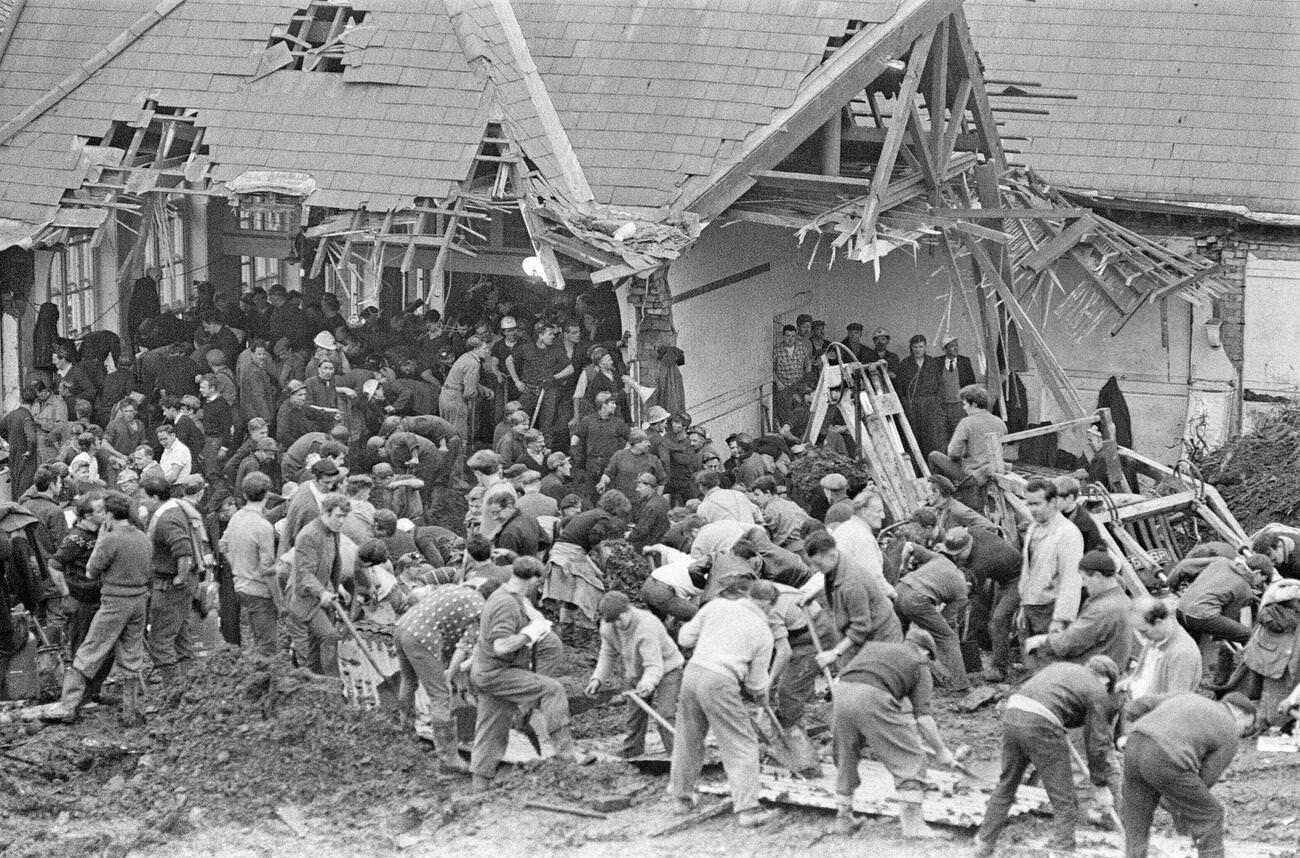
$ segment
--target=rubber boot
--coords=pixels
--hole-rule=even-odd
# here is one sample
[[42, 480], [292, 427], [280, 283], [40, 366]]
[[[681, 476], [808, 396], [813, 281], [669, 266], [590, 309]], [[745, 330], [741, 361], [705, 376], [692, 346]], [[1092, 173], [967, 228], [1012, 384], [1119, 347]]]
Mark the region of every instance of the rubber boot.
[[137, 677], [130, 677], [123, 682], [122, 708], [119, 714], [119, 721], [123, 726], [130, 727], [142, 726], [145, 721], [143, 705], [143, 682]]
[[585, 765], [595, 761], [595, 756], [577, 746], [571, 731], [568, 727], [562, 727], [552, 732], [550, 737], [555, 749], [555, 756], [559, 759], [579, 765]]
[[527, 714], [527, 722], [536, 738], [539, 757], [546, 759], [556, 756], [559, 752], [559, 743], [551, 734], [550, 727], [544, 715], [540, 710], [535, 709]]
[[470, 767], [461, 759], [458, 748], [455, 727], [452, 722], [434, 722], [432, 727], [435, 746], [442, 771], [457, 773], [469, 773]]
[[900, 792], [900, 820], [903, 836], [912, 839], [923, 839], [937, 836], [935, 832], [925, 823], [922, 812], [921, 797], [919, 791]]
[[78, 711], [86, 691], [87, 679], [81, 672], [74, 668], [70, 668], [65, 675], [60, 700], [47, 706], [41, 715], [41, 720], [51, 722], [74, 723], [77, 718]]

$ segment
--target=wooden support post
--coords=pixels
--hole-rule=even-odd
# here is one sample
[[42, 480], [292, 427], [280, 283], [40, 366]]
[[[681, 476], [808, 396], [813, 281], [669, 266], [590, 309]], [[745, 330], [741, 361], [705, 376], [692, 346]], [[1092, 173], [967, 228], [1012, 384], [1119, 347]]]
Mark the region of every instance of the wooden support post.
[[963, 78], [960, 82], [954, 98], [947, 125], [937, 153], [941, 169], [945, 169], [953, 154], [962, 127], [963, 121], [972, 90], [972, 82], [967, 78]]
[[[400, 270], [404, 275], [411, 270], [416, 247], [416, 236], [425, 232], [429, 215], [427, 212], [420, 212], [417, 217], [411, 237], [404, 252], [400, 265]], [[440, 247], [440, 256], [442, 251]]]
[[904, 76], [890, 121], [886, 139], [873, 174], [871, 187], [866, 200], [858, 230], [862, 242], [867, 245], [875, 239], [875, 224], [909, 122], [911, 109], [914, 104], [922, 71], [928, 58], [929, 49], [935, 33], [931, 29], [913, 42]]
[[930, 86], [927, 98], [931, 138], [929, 148], [936, 156], [935, 167], [941, 175], [946, 162], [946, 154], [942, 148], [945, 126], [944, 122], [947, 98], [947, 86], [949, 74], [949, 37], [950, 19], [945, 19], [937, 26], [935, 39], [931, 49], [932, 59], [929, 65], [930, 75]]
[[[1149, 592], [1132, 565], [1127, 553], [1123, 550], [1107, 527], [1107, 522], [1095, 514], [1087, 512], [1094, 521], [1103, 541], [1112, 554], [1118, 557], [1120, 564], [1120, 578], [1127, 586], [1132, 596], [1149, 595]], [[1151, 556], [1134, 543], [1141, 553], [1136, 555], [1153, 570], [1160, 568]], [[1133, 539], [1125, 531], [1124, 536]], [[1122, 526], [1118, 526], [1118, 531], [1123, 531]]]
[[839, 176], [841, 168], [842, 115], [838, 112], [835, 117], [827, 121], [822, 127], [820, 140], [821, 146], [821, 173], [830, 176]]
[[993, 262], [977, 241], [968, 235], [962, 235], [982, 274], [993, 286], [1035, 361], [1041, 379], [1068, 418], [1084, 416], [1085, 412], [1077, 390], [1067, 377], [1036, 327], [1015, 296], [1013, 291], [1003, 280]]
[[984, 152], [999, 174], [1008, 168], [988, 98], [977, 54], [972, 43], [968, 24], [963, 10], [959, 7], [951, 17], [951, 27], [961, 62], [972, 85], [976, 131], [980, 138]]

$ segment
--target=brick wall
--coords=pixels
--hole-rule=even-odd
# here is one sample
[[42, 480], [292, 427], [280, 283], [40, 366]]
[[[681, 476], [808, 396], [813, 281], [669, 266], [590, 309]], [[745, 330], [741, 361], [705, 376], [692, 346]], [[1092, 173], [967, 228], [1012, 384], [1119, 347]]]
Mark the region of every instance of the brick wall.
[[1223, 321], [1221, 333], [1225, 353], [1240, 371], [1244, 354], [1244, 293], [1247, 257], [1252, 254], [1266, 259], [1300, 260], [1300, 230], [1257, 228], [1242, 228], [1223, 235], [1198, 239], [1198, 251], [1224, 265], [1223, 279], [1236, 287], [1230, 297], [1220, 302], [1216, 313]]
[[629, 290], [629, 301], [636, 310], [640, 320], [637, 334], [639, 367], [638, 380], [644, 385], [652, 385], [654, 381], [657, 350], [660, 345], [676, 345], [676, 333], [672, 317], [672, 300], [668, 285], [666, 269], [662, 269], [648, 279], [634, 278]]

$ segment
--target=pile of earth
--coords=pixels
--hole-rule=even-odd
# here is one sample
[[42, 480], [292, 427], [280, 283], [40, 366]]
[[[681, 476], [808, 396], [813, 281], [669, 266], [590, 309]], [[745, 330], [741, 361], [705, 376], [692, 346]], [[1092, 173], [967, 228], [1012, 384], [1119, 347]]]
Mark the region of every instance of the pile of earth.
[[791, 499], [806, 506], [821, 493], [820, 482], [823, 477], [832, 473], [841, 474], [848, 480], [850, 497], [871, 482], [871, 474], [866, 465], [841, 454], [819, 447], [812, 447], [804, 453], [795, 457], [791, 463], [788, 475]]
[[438, 780], [430, 746], [397, 726], [391, 715], [348, 707], [336, 682], [286, 664], [228, 648], [209, 657], [162, 699], [144, 729], [116, 730], [111, 709], [88, 713], [81, 723], [68, 727], [18, 726], [0, 738], [19, 765], [6, 764], [0, 796], [0, 816], [50, 817], [64, 812], [88, 816], [112, 815], [139, 820], [163, 833], [182, 833], [185, 817], [197, 807], [214, 822], [251, 822], [269, 818], [285, 805], [307, 805], [345, 825], [373, 818], [376, 797], [389, 806], [418, 796], [423, 803], [447, 793], [452, 783]]
[[1300, 405], [1286, 405], [1264, 416], [1250, 432], [1237, 437], [1221, 448], [1205, 455], [1197, 463], [1206, 479], [1218, 488], [1228, 506], [1249, 533], [1273, 521], [1291, 525], [1300, 524]]

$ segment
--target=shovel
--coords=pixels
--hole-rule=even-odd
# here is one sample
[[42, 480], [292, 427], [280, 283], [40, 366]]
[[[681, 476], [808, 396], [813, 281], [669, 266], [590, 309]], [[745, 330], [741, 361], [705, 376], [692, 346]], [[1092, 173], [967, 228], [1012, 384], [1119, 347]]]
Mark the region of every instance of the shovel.
[[[675, 727], [658, 713], [655, 709], [633, 690], [629, 690], [622, 693], [626, 698], [641, 709], [660, 726], [666, 730], [671, 735], [675, 737], [676, 733]], [[671, 768], [671, 760], [654, 757], [640, 757], [627, 761], [641, 770], [655, 774], [663, 774], [669, 772]]]
[[[805, 605], [800, 605], [800, 608], [808, 624], [809, 635], [812, 640], [818, 656], [824, 653], [824, 649], [816, 630], [813, 617], [811, 613]], [[823, 666], [821, 669], [828, 685], [828, 690], [833, 694], [833, 677], [828, 666]]]
[[821, 763], [819, 754], [805, 733], [798, 726], [784, 729], [770, 704], [764, 704], [764, 709], [773, 724], [779, 741], [784, 747], [784, 752], [789, 758], [788, 769], [797, 774], [805, 774], [816, 777], [821, 774]]
[[336, 614], [355, 643], [363, 656], [373, 670], [379, 682], [375, 692], [380, 696], [381, 703], [385, 702], [394, 706], [396, 702], [396, 692], [393, 686], [400, 679], [399, 675], [387, 676], [376, 661], [371, 653], [368, 645], [348, 616], [346, 611], [336, 600], [330, 603]]

